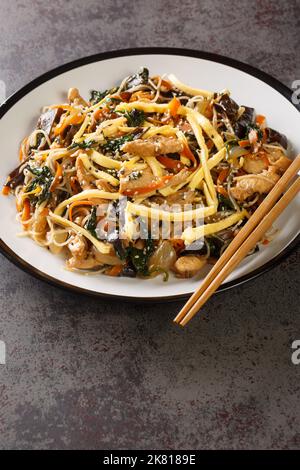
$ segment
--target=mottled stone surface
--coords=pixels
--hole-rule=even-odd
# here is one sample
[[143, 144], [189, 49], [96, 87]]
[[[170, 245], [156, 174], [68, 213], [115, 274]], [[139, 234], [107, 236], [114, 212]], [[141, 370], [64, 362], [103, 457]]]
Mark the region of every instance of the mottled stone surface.
[[[134, 305], [108, 302], [71, 294], [37, 281], [0, 257], [0, 338], [7, 344], [7, 366], [0, 365], [0, 448], [102, 448], [106, 449], [143, 448], [300, 448], [300, 366], [291, 365], [291, 342], [300, 337], [299, 300], [299, 265], [300, 253], [299, 249], [279, 266], [263, 276], [239, 288], [215, 296], [205, 308], [203, 314], [184, 330], [173, 327], [171, 320], [181, 304]], [[38, 75], [60, 64], [85, 55], [112, 49], [140, 46], [171, 46], [196, 48], [232, 56], [260, 67], [288, 85], [300, 78], [299, 43], [300, 1], [161, 1], [65, 1], [47, 2], [40, 0], [0, 0], [0, 79], [6, 81], [9, 94]]]

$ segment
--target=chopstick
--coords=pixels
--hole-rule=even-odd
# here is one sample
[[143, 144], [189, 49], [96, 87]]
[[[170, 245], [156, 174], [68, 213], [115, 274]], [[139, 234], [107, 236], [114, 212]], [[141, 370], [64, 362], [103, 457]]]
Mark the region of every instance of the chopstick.
[[185, 326], [217, 289], [223, 281], [246, 256], [249, 252], [259, 241], [272, 224], [297, 194], [300, 190], [300, 176], [297, 179], [288, 190], [271, 210], [258, 225], [249, 237], [244, 242], [216, 276], [205, 291], [197, 299], [191, 308], [180, 322], [180, 326]]
[[[300, 169], [300, 155], [298, 155], [283, 175], [246, 224], [240, 231], [208, 274], [203, 281], [200, 286], [190, 298], [173, 321], [183, 326], [194, 316], [197, 311], [208, 299], [226, 277], [260, 239], [252, 243], [252, 236], [256, 237], [258, 233], [264, 234], [261, 228], [256, 232], [255, 230], [262, 221], [264, 227], [269, 224], [270, 227], [274, 221], [285, 208], [283, 204], [287, 205], [298, 192], [299, 178], [280, 200], [274, 208], [274, 205]], [[251, 245], [243, 255], [244, 250], [238, 250], [248, 238], [247, 247]], [[236, 264], [231, 270], [231, 266], [232, 258]], [[224, 273], [219, 277], [218, 276], [221, 271]], [[268, 229], [264, 228], [265, 232]], [[206, 293], [208, 294], [206, 299]]]

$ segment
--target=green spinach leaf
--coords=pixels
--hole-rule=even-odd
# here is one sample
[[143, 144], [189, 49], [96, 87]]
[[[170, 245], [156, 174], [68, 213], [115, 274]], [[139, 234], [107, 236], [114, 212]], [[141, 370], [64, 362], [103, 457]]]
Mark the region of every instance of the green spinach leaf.
[[127, 120], [128, 126], [133, 127], [137, 127], [142, 125], [146, 118], [144, 111], [136, 109], [134, 109], [124, 114]]
[[95, 143], [94, 139], [89, 141], [84, 141], [76, 143], [77, 142], [72, 143], [68, 148], [70, 150], [76, 148], [86, 149], [90, 149]]
[[96, 213], [97, 211], [96, 206], [93, 206], [91, 213], [84, 227], [85, 229], [91, 233], [91, 235], [97, 239], [98, 239], [96, 231], [97, 223], [97, 218]]
[[145, 242], [145, 248], [141, 249], [131, 246], [130, 246], [125, 249], [121, 246], [115, 247], [117, 255], [119, 256], [121, 260], [127, 260], [131, 263], [134, 268], [136, 272], [144, 276], [149, 275], [148, 262], [151, 255], [155, 249], [154, 241], [149, 237]]
[[102, 92], [97, 90], [91, 90], [90, 95], [90, 101], [92, 105], [96, 104], [99, 102], [109, 94], [112, 94], [116, 92], [117, 90], [117, 88], [115, 87], [111, 89], [108, 89]]
[[129, 77], [126, 83], [125, 90], [142, 84], [148, 84], [149, 76], [149, 71], [147, 68], [143, 67], [137, 72], [137, 73]]
[[219, 204], [218, 205], [218, 210], [221, 211], [230, 210], [234, 209], [234, 207], [230, 199], [219, 193], [218, 192], [217, 196]]
[[112, 139], [108, 140], [106, 144], [102, 145], [102, 147], [105, 151], [114, 152], [118, 151], [122, 145], [126, 142], [131, 141], [134, 139], [135, 135], [133, 134], [128, 134], [121, 137], [114, 139]]
[[50, 191], [50, 187], [52, 183], [54, 178], [49, 168], [50, 167], [45, 166], [41, 168], [32, 168], [28, 165], [26, 168], [35, 176], [32, 180], [27, 186], [25, 191], [28, 192], [34, 191], [37, 187], [41, 187], [41, 191], [36, 195], [31, 195], [30, 197], [33, 202], [40, 203], [48, 199], [51, 195]]

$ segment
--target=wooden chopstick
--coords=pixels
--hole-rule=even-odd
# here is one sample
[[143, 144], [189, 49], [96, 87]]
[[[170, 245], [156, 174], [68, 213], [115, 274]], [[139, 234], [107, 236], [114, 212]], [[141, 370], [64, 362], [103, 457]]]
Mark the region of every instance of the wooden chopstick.
[[213, 267], [203, 281], [200, 286], [190, 298], [178, 314], [174, 320], [174, 322], [181, 324], [182, 319], [186, 316], [195, 303], [211, 284], [215, 278], [225, 265], [232, 257], [242, 244], [266, 215], [285, 190], [300, 169], [300, 154], [299, 154], [274, 187], [257, 209], [246, 224], [230, 244], [216, 264]]
[[258, 225], [249, 237], [244, 242], [216, 276], [209, 286], [196, 301], [187, 314], [181, 321], [180, 324], [182, 326], [186, 325], [190, 320], [206, 302], [216, 290], [224, 280], [234, 269], [247, 255], [252, 248], [254, 248], [261, 239], [267, 230], [271, 227], [273, 223], [291, 201], [298, 193], [300, 190], [300, 178], [299, 176], [292, 185], [282, 197]]

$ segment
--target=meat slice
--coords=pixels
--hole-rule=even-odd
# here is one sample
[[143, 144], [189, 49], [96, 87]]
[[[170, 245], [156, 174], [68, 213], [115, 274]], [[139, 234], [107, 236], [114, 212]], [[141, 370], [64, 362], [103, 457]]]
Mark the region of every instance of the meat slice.
[[280, 158], [273, 163], [272, 164], [273, 168], [274, 166], [278, 172], [283, 173], [285, 172], [290, 165], [291, 164], [291, 160], [288, 158], [284, 156], [281, 156]]
[[74, 257], [80, 260], [85, 259], [87, 256], [87, 243], [83, 236], [79, 234], [75, 234], [77, 235], [72, 235], [69, 240], [68, 247], [73, 257]]
[[120, 178], [120, 193], [123, 194], [130, 192], [134, 193], [134, 191], [138, 191], [142, 188], [147, 187], [158, 180], [153, 174], [150, 168], [148, 166], [146, 169], [139, 171], [126, 170], [126, 168]]
[[185, 168], [183, 168], [180, 172], [172, 176], [172, 178], [166, 182], [164, 186], [166, 187], [169, 186], [176, 186], [181, 184], [188, 181], [187, 180], [187, 179], [190, 175], [190, 170]]
[[244, 158], [243, 168], [247, 173], [254, 174], [258, 174], [262, 172], [262, 171], [266, 169], [266, 165], [265, 160], [262, 159], [262, 155], [258, 154], [254, 155], [255, 154], [249, 154], [251, 155], [246, 155]]
[[194, 201], [196, 194], [195, 196], [195, 191], [191, 190], [187, 190], [181, 189], [183, 190], [179, 190], [175, 193], [165, 197], [161, 196], [153, 196], [150, 201], [161, 205], [163, 205], [174, 206], [172, 205], [184, 207], [187, 204], [192, 204]]
[[45, 131], [47, 135], [50, 135], [54, 122], [58, 120], [61, 114], [61, 110], [59, 109], [49, 109], [41, 114], [37, 123], [37, 129], [41, 129]]
[[291, 160], [285, 156], [284, 152], [279, 148], [270, 148], [267, 155], [270, 163], [275, 169], [276, 167], [276, 171], [280, 173], [284, 173], [291, 163]]
[[259, 174], [252, 174], [241, 176], [234, 179], [237, 183], [235, 187], [231, 188], [231, 193], [234, 198], [242, 202], [256, 193], [261, 194], [267, 194], [273, 187], [280, 178], [280, 175], [277, 174], [275, 168], [269, 167], [268, 171], [264, 171]]
[[205, 257], [201, 256], [191, 255], [185, 255], [187, 256], [182, 256], [177, 259], [174, 266], [174, 270], [179, 277], [188, 278], [195, 276], [205, 265], [207, 261]]
[[127, 142], [122, 146], [121, 150], [129, 153], [135, 155], [149, 157], [157, 156], [162, 154], [175, 153], [180, 153], [183, 149], [183, 145], [176, 137], [155, 136], [148, 139], [138, 139], [133, 141]]
[[263, 150], [257, 153], [249, 154], [244, 157], [243, 169], [248, 173], [254, 174], [258, 174], [264, 171], [268, 167], [274, 167], [278, 173], [284, 173], [291, 163], [291, 160], [285, 156], [284, 152], [279, 148], [273, 148], [266, 151]]
[[86, 107], [88, 104], [81, 96], [78, 89], [76, 88], [70, 88], [68, 92], [68, 100], [70, 104], [79, 105]]

